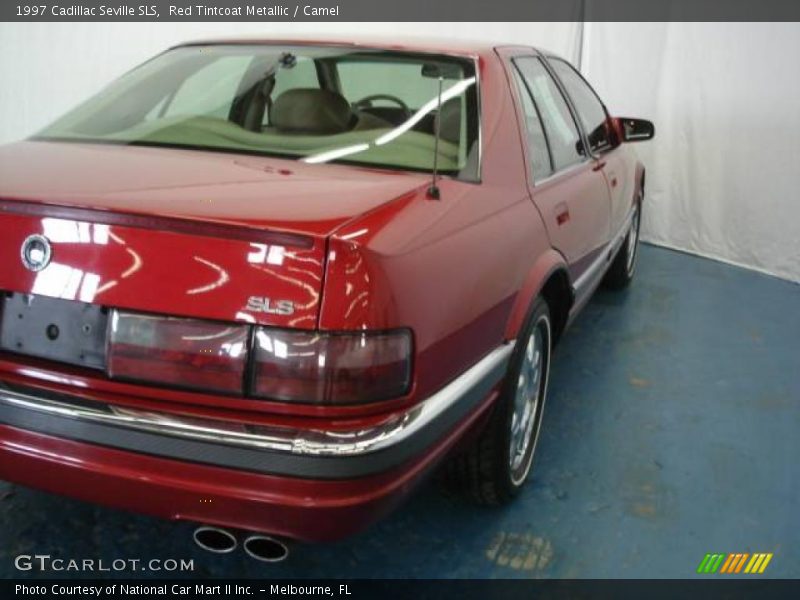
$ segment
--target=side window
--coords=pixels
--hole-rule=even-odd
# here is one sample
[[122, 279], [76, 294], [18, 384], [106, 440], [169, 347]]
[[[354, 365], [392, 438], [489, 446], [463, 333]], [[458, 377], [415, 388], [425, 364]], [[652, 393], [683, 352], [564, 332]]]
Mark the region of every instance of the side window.
[[167, 116], [184, 115], [205, 115], [224, 119], [228, 118], [232, 101], [236, 94], [240, 82], [252, 58], [248, 56], [230, 56], [219, 58], [201, 68], [184, 80], [167, 106], [163, 115]]
[[547, 142], [539, 115], [528, 90], [519, 72], [515, 69], [514, 74], [518, 92], [522, 102], [526, 126], [529, 152], [532, 162], [532, 170], [534, 182], [538, 181], [552, 174], [551, 162]]
[[560, 59], [550, 59], [550, 63], [563, 84], [573, 103], [588, 139], [592, 151], [601, 152], [608, 149], [612, 146], [606, 111], [596, 94], [574, 68], [565, 61]]
[[532, 94], [536, 105], [539, 109], [551, 151], [554, 165], [556, 171], [577, 163], [584, 159], [583, 143], [574, 120], [567, 104], [555, 82], [538, 58], [530, 57], [522, 57], [514, 61]]

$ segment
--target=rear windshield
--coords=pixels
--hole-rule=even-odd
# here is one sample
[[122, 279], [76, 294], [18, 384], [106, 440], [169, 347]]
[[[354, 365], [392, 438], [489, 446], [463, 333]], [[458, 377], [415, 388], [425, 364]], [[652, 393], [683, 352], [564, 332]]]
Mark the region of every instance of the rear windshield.
[[130, 72], [39, 133], [33, 138], [235, 151], [291, 158], [313, 163], [342, 162], [396, 169], [431, 171], [435, 158], [440, 171], [469, 180], [477, 179], [478, 131], [476, 78], [473, 61], [446, 56], [322, 47], [259, 45], [208, 45], [179, 47], [162, 54]]

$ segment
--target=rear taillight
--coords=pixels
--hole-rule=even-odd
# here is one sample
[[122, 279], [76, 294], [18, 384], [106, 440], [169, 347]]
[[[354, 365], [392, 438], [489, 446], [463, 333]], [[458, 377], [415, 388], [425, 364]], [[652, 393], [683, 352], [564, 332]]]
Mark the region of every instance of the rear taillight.
[[[402, 396], [408, 392], [411, 382], [412, 338], [410, 331], [331, 333], [291, 330], [220, 323], [195, 319], [138, 314], [112, 309], [109, 320], [106, 371], [110, 378], [151, 383], [286, 402], [331, 405], [363, 404]], [[252, 333], [255, 341], [250, 348]]]
[[109, 377], [166, 384], [227, 393], [241, 394], [246, 366], [249, 325], [233, 325], [190, 319], [143, 315], [114, 310], [111, 314], [108, 344], [107, 369]]
[[264, 328], [256, 328], [251, 391], [252, 395], [287, 402], [335, 405], [367, 403], [404, 395], [408, 390], [411, 379], [411, 362], [412, 344], [410, 332], [406, 330], [377, 333], [366, 332], [329, 334], [318, 332], [306, 332]]

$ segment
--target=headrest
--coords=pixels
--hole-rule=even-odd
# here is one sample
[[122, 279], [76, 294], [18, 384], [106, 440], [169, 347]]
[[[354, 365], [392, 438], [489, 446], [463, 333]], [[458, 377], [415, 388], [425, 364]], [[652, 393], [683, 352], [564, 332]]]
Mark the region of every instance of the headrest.
[[454, 143], [458, 143], [460, 138], [461, 128], [461, 98], [453, 98], [442, 104], [440, 111], [436, 116], [440, 130], [440, 135], [442, 139]]
[[295, 88], [282, 93], [273, 103], [270, 112], [270, 121], [272, 126], [281, 131], [314, 134], [330, 134], [348, 131], [353, 123], [354, 119], [354, 114], [347, 100], [339, 94], [328, 90], [313, 88]]

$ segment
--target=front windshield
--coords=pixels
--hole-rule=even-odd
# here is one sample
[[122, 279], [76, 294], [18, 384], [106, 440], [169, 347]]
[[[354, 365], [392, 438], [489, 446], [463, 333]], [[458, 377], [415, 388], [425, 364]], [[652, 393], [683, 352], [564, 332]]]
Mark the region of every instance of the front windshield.
[[430, 171], [436, 161], [439, 171], [470, 180], [477, 180], [478, 130], [476, 81], [473, 61], [446, 56], [326, 47], [258, 45], [196, 45], [176, 48], [164, 53], [127, 74], [35, 136], [44, 139], [210, 149], [279, 156], [313, 163], [342, 162], [398, 169]]

